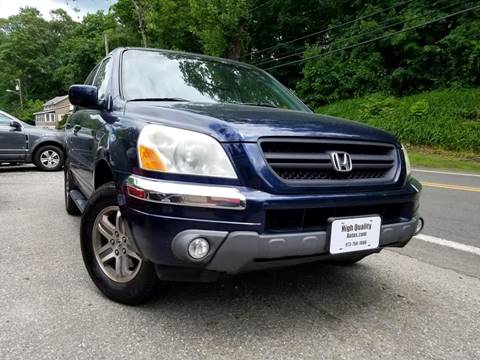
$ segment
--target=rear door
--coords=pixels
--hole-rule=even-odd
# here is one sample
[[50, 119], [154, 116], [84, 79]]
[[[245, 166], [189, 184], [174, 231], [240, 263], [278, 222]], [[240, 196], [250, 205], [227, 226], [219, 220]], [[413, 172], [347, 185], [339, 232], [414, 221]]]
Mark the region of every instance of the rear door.
[[24, 133], [23, 128], [19, 129], [9, 126], [13, 119], [1, 113], [0, 114], [0, 161], [25, 161], [26, 151], [26, 138]]

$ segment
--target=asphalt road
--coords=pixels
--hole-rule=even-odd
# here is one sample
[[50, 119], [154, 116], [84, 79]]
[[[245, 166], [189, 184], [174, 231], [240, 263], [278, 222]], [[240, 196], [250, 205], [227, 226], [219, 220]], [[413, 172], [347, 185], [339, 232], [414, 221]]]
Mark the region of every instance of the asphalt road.
[[[420, 211], [425, 220], [424, 234], [435, 239], [447, 240], [454, 243], [453, 246], [457, 244], [475, 247], [480, 253], [480, 175], [472, 174], [452, 175], [441, 172], [430, 172], [431, 170], [414, 171], [414, 176], [423, 183], [423, 190]], [[457, 247], [442, 246], [415, 239], [404, 248], [397, 252], [440, 267], [453, 270], [458, 273], [480, 278], [480, 256], [467, 251], [459, 251]]]
[[311, 265], [276, 271], [247, 274], [212, 284], [170, 284], [154, 302], [138, 307], [128, 307], [113, 303], [100, 295], [88, 277], [82, 263], [78, 240], [79, 218], [67, 216], [63, 207], [63, 173], [41, 173], [30, 167], [0, 168], [0, 359], [151, 359], [447, 359], [480, 359], [480, 256], [470, 251], [480, 248], [480, 193], [472, 190], [480, 188], [480, 178], [426, 173], [415, 173], [423, 182], [434, 184], [464, 186], [462, 191], [436, 185], [425, 187], [422, 208], [426, 221], [425, 233], [435, 239], [447, 240], [447, 246], [415, 239], [405, 248], [373, 255], [355, 266], [346, 268], [321, 265]]

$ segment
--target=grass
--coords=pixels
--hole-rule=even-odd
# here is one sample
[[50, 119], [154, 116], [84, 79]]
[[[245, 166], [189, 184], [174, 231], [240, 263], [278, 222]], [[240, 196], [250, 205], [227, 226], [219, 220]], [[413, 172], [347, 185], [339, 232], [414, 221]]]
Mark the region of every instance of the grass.
[[480, 155], [472, 153], [448, 151], [439, 149], [434, 149], [426, 147], [410, 146], [408, 148], [409, 157], [413, 167], [422, 167], [439, 169], [463, 171], [474, 172], [480, 173]]
[[318, 108], [317, 112], [362, 122], [385, 130], [395, 135], [400, 141], [411, 144], [449, 150], [474, 152], [480, 154], [480, 88], [448, 88], [399, 98], [380, 94], [375, 94], [359, 98], [344, 100]]

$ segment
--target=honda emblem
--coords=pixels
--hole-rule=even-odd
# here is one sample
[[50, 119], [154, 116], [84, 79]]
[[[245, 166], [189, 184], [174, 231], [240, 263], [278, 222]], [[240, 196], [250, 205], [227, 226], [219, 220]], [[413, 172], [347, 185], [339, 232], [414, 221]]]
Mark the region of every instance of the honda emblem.
[[352, 162], [350, 154], [345, 152], [331, 152], [330, 157], [331, 155], [331, 161], [334, 169], [339, 172], [350, 172], [352, 169]]

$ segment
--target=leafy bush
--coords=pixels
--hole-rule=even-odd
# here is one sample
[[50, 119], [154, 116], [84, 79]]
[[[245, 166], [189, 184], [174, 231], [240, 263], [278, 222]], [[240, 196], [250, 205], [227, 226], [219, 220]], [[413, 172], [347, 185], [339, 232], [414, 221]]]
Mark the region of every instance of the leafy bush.
[[370, 95], [362, 105], [360, 109], [360, 114], [361, 118], [368, 121], [368, 119], [373, 118], [380, 116], [385, 116], [393, 110], [394, 106], [394, 99], [391, 97], [387, 97], [380, 95]]
[[424, 99], [420, 99], [411, 105], [409, 109], [410, 113], [410, 116], [416, 118], [420, 118], [426, 116], [428, 113], [428, 106], [429, 108], [428, 102]]
[[336, 103], [318, 108], [316, 112], [360, 121], [388, 131], [397, 136], [401, 141], [417, 145], [427, 145], [452, 150], [464, 150], [480, 153], [480, 89], [450, 88], [399, 98], [377, 94], [371, 95], [366, 97], [340, 101]]
[[11, 114], [22, 120], [27, 122], [28, 123], [33, 124], [35, 123], [34, 116], [33, 114], [42, 110], [43, 108], [43, 102], [39, 100], [37, 100], [27, 99], [24, 103], [24, 107], [22, 111], [19, 107], [16, 110], [11, 112]]

